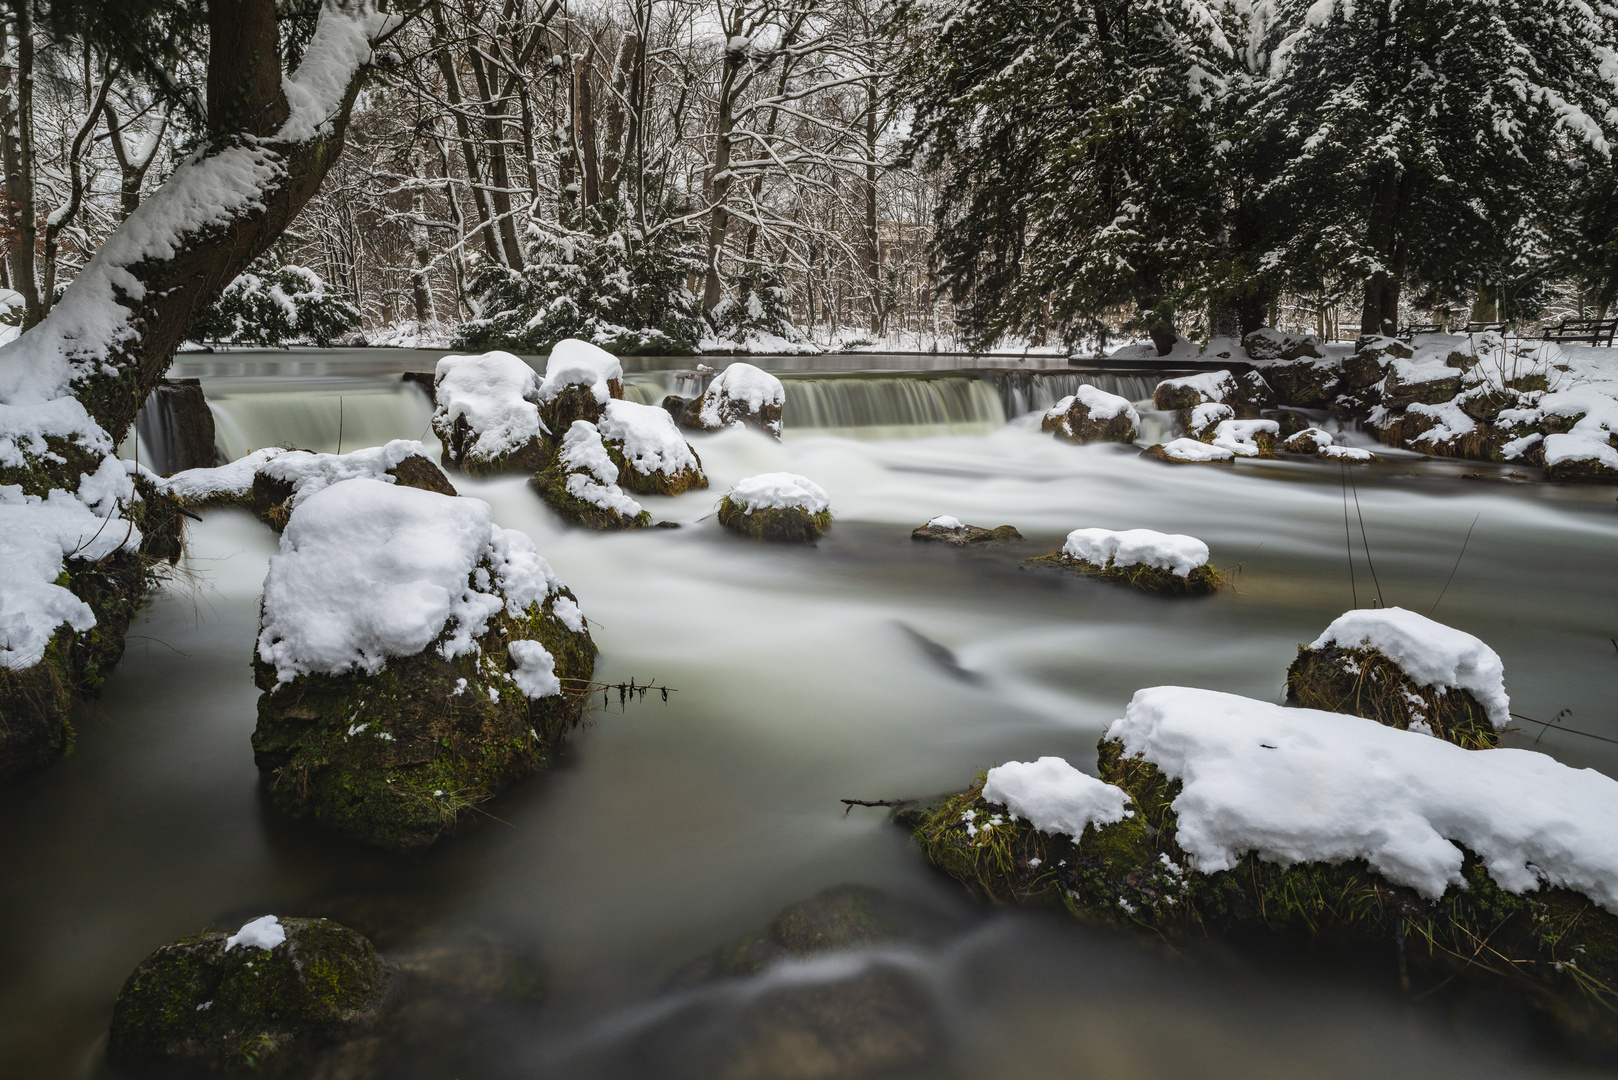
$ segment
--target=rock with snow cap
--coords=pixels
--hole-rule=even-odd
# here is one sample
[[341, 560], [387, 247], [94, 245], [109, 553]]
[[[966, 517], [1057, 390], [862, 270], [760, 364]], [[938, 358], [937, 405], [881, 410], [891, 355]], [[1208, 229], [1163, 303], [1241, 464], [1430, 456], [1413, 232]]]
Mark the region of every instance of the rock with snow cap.
[[652, 524], [651, 517], [619, 484], [627, 468], [622, 452], [616, 458], [596, 425], [576, 419], [562, 437], [552, 460], [530, 480], [530, 487], [559, 515], [568, 522], [598, 531], [616, 531], [646, 527]]
[[1003, 525], [993, 529], [988, 529], [963, 523], [951, 516], [943, 515], [934, 518], [912, 531], [912, 540], [939, 542], [957, 546], [980, 543], [1014, 541], [1023, 539], [1020, 533], [1011, 525]]
[[156, 949], [131, 974], [116, 999], [107, 1045], [107, 1058], [123, 1068], [167, 1073], [285, 1075], [307, 1068], [321, 1049], [371, 1028], [383, 1017], [393, 979], [373, 945], [357, 932], [324, 919], [278, 918], [272, 915], [252, 920], [233, 934], [221, 931], [198, 934]]
[[829, 529], [832, 520], [829, 497], [819, 485], [801, 475], [783, 472], [762, 474], [739, 481], [720, 501], [717, 515], [721, 524], [730, 530], [755, 539], [791, 543], [811, 543]]
[[785, 401], [785, 393], [781, 381], [773, 375], [751, 364], [739, 362], [730, 365], [716, 376], [701, 395], [686, 405], [680, 421], [683, 426], [697, 430], [712, 431], [738, 427], [753, 427], [779, 439], [782, 432], [782, 411]]
[[1183, 465], [1232, 465], [1236, 455], [1230, 450], [1189, 438], [1178, 438], [1164, 444], [1154, 444], [1141, 452], [1141, 456], [1170, 464]]
[[328, 486], [294, 506], [267, 576], [254, 671], [261, 694], [253, 748], [273, 804], [296, 819], [311, 819], [352, 839], [395, 850], [417, 850], [457, 827], [469, 809], [549, 760], [566, 732], [578, 722], [596, 653], [574, 595], [559, 582], [526, 535], [495, 526], [487, 503], [357, 477]]
[[541, 441], [547, 431], [539, 413], [539, 378], [528, 364], [508, 352], [492, 351], [484, 354], [443, 356], [437, 363], [434, 380], [435, 408], [432, 419], [433, 430], [443, 446], [443, 463], [474, 475], [534, 471], [542, 462]]
[[1308, 427], [1286, 438], [1279, 448], [1286, 453], [1317, 456], [1324, 459], [1354, 463], [1370, 463], [1378, 460], [1377, 456], [1370, 451], [1360, 448], [1338, 445], [1332, 435], [1319, 427]]
[[1250, 370], [1237, 374], [1227, 369], [1162, 380], [1154, 391], [1153, 400], [1156, 408], [1167, 411], [1186, 412], [1201, 404], [1225, 404], [1231, 406], [1236, 418], [1249, 419], [1258, 418], [1263, 410], [1276, 407], [1275, 393], [1257, 372]]
[[1041, 430], [1052, 433], [1058, 439], [1079, 444], [1094, 442], [1133, 443], [1138, 435], [1140, 418], [1134, 407], [1126, 398], [1104, 392], [1089, 384], [1085, 384], [1047, 410], [1042, 419]]
[[622, 366], [617, 357], [596, 345], [576, 338], [557, 341], [548, 357], [544, 376], [537, 393], [541, 414], [553, 437], [561, 437], [577, 419], [593, 423], [599, 420], [608, 401], [624, 398]]
[[1168, 596], [1201, 595], [1215, 592], [1225, 584], [1224, 576], [1210, 565], [1208, 546], [1196, 538], [1182, 534], [1168, 534], [1146, 529], [1116, 531], [1098, 528], [1087, 528], [1072, 531], [1059, 552], [1026, 560], [1024, 565], [1036, 569], [1049, 569], [1126, 584], [1142, 590]]
[[696, 451], [684, 440], [674, 419], [665, 408], [622, 400], [609, 400], [596, 427], [610, 454], [620, 463], [618, 483], [636, 494], [659, 495], [678, 495], [686, 491], [706, 488], [708, 483]]

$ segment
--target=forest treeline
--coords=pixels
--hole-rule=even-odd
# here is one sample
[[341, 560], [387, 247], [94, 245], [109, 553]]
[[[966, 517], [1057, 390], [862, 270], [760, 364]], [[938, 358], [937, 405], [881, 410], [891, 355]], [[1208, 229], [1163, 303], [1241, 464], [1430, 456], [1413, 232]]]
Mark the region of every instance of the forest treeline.
[[[250, 313], [331, 297], [307, 330], [280, 319], [273, 340], [324, 339], [357, 315], [367, 327], [435, 327], [464, 346], [542, 349], [562, 336], [585, 336], [622, 352], [677, 352], [699, 344], [852, 340], [1070, 343], [1133, 333], [1159, 343], [1278, 324], [1328, 335], [1391, 330], [1407, 319], [1517, 321], [1606, 312], [1618, 287], [1611, 145], [1618, 134], [1618, 15], [1580, 0], [1128, 0], [1017, 5], [988, 0], [435, 0], [394, 5], [406, 17], [353, 109], [343, 153], [300, 216], [200, 329], [226, 336]], [[223, 107], [207, 84], [208, 8], [195, 0], [131, 0], [114, 11], [80, 0], [4, 0], [6, 51], [0, 59], [0, 149], [5, 167], [4, 279], [21, 325], [36, 323], [98, 245], [182, 160], [208, 146]], [[323, 0], [280, 0], [277, 24], [291, 69]]]

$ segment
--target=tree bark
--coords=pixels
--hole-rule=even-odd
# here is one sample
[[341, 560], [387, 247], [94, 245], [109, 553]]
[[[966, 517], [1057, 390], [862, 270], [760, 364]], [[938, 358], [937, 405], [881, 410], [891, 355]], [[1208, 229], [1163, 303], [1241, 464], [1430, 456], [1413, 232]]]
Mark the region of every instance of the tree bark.
[[511, 198], [511, 182], [505, 138], [505, 101], [496, 95], [496, 80], [475, 46], [469, 52], [471, 65], [481, 98], [484, 123], [484, 142], [488, 155], [491, 188], [490, 195], [495, 215], [497, 229], [507, 266], [520, 271], [524, 264], [516, 231]]
[[4, 104], [0, 122], [0, 150], [5, 168], [6, 188], [12, 220], [11, 248], [9, 255], [11, 287], [24, 298], [23, 326], [25, 330], [37, 324], [44, 316], [36, 275], [36, 255], [38, 242], [34, 168], [33, 91], [34, 45], [32, 35], [32, 8], [29, 0], [14, 4], [17, 43], [15, 68], [0, 69], [7, 84], [3, 88]]
[[493, 221], [469, 122], [464, 111], [464, 100], [454, 62], [445, 43], [450, 35], [440, 7], [436, 3], [432, 7], [435, 35], [440, 47], [436, 51], [435, 58], [445, 83], [445, 91], [453, 117], [475, 209], [479, 219], [481, 236], [487, 256], [496, 263], [502, 263], [501, 247], [496, 237]]
[[[289, 116], [278, 61], [273, 74], [243, 66], [247, 59], [266, 65], [276, 54], [268, 47], [274, 33], [275, 0], [239, 0], [210, 7], [222, 38], [210, 43], [208, 85], [224, 95], [222, 109], [209, 108], [210, 126], [218, 119], [211, 145], [201, 159], [185, 165], [123, 224], [75, 281], [58, 311], [0, 352], [0, 366], [30, 363], [35, 354], [65, 356], [70, 366], [68, 388], [115, 443], [124, 439], [144, 398], [167, 370], [196, 310], [215, 299], [224, 287], [274, 242], [317, 190], [341, 151], [351, 109], [364, 77], [364, 65], [353, 68], [345, 91], [316, 134], [284, 137], [273, 121]], [[181, 207], [161, 204], [166, 190], [184, 191], [192, 170], [205, 169], [213, 158], [227, 153], [275, 166], [261, 169], [262, 184], [228, 221], [201, 219], [196, 224], [166, 225]], [[73, 334], [75, 325], [57, 325], [59, 315], [81, 316], [103, 305], [118, 322], [101, 340]], [[385, 19], [370, 8], [323, 8], [320, 18], [365, 19], [368, 33], [385, 26]], [[174, 251], [141, 255], [132, 243], [154, 231]]]

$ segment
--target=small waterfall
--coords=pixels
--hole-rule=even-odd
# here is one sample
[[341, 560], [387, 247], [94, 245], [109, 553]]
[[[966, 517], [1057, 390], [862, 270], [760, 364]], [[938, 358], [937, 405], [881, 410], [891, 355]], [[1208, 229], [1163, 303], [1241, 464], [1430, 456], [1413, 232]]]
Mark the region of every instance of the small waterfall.
[[164, 380], [151, 392], [137, 414], [135, 429], [142, 464], [165, 477], [175, 471], [215, 465], [217, 457], [217, 440], [214, 422], [198, 380]]
[[790, 377], [783, 380], [786, 396], [782, 419], [786, 430], [844, 434], [862, 438], [915, 437], [937, 434], [982, 433], [1002, 426], [1005, 418], [999, 396], [990, 384], [973, 376], [929, 377], [873, 377], [861, 376], [804, 378]]
[[426, 396], [414, 386], [396, 382], [382, 385], [325, 389], [223, 391], [209, 390], [209, 404], [214, 414], [217, 444], [222, 454], [230, 461], [264, 446], [287, 445], [318, 452], [334, 452], [384, 444], [393, 439], [420, 439], [435, 453], [437, 445], [429, 426], [432, 410]]
[[1080, 385], [1089, 384], [1105, 392], [1115, 394], [1136, 402], [1150, 397], [1162, 376], [1156, 373], [1142, 375], [1100, 371], [1084, 372], [1007, 371], [992, 373], [1007, 420], [1036, 411], [1044, 412], [1062, 398], [1074, 394]]

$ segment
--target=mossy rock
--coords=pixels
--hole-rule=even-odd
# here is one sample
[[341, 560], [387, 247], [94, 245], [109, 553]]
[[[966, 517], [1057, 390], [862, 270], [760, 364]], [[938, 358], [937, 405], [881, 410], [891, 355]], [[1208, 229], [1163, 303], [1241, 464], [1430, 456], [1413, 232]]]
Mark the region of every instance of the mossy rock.
[[1168, 453], [1166, 444], [1155, 444], [1141, 451], [1141, 457], [1177, 466], [1221, 466], [1232, 467], [1235, 461], [1234, 456], [1205, 459], [1190, 459], [1174, 456]]
[[1061, 552], [1026, 559], [1023, 564], [1025, 568], [1053, 570], [1078, 576], [1092, 577], [1133, 587], [1156, 595], [1173, 597], [1209, 595], [1229, 584], [1225, 575], [1208, 564], [1193, 568], [1187, 576], [1178, 575], [1169, 570], [1138, 564], [1120, 567], [1112, 560], [1104, 567]]
[[[1058, 908], [1085, 922], [1131, 927], [1172, 941], [1216, 936], [1236, 941], [1278, 937], [1344, 946], [1362, 954], [1368, 948], [1385, 950], [1390, 970], [1402, 958], [1417, 992], [1433, 992], [1452, 983], [1512, 992], [1526, 1000], [1573, 1049], [1611, 1057], [1618, 1044], [1618, 918], [1577, 892], [1548, 886], [1524, 895], [1509, 894], [1494, 883], [1475, 854], [1465, 853], [1464, 884], [1433, 900], [1379, 877], [1363, 861], [1277, 865], [1249, 855], [1228, 871], [1198, 874], [1176, 841], [1175, 801], [1181, 787], [1143, 759], [1124, 756], [1121, 744], [1103, 739], [1098, 748], [1099, 776], [1127, 791], [1135, 814], [1116, 824], [1087, 828], [1079, 840], [1040, 832], [982, 797], [983, 775], [967, 791], [903, 809], [894, 815], [933, 864], [988, 901]], [[966, 831], [970, 812], [976, 835]]]
[[1291, 359], [1286, 361], [1270, 364], [1264, 368], [1264, 377], [1274, 391], [1278, 404], [1284, 407], [1305, 408], [1326, 408], [1338, 394], [1342, 379], [1339, 365], [1314, 359]]
[[1003, 525], [990, 530], [969, 524], [958, 530], [926, 524], [913, 529], [911, 536], [914, 541], [940, 542], [960, 546], [983, 543], [1021, 541], [1023, 537], [1013, 526]]
[[1059, 440], [1081, 445], [1097, 442], [1133, 443], [1138, 436], [1137, 425], [1131, 421], [1129, 413], [1121, 411], [1105, 419], [1095, 418], [1087, 405], [1076, 396], [1066, 412], [1054, 416], [1048, 413], [1042, 418], [1041, 431], [1054, 435]]
[[19, 670], [0, 668], [0, 782], [44, 767], [63, 755], [71, 745], [73, 733], [69, 718], [74, 698], [74, 690], [70, 652], [74, 635], [64, 626], [52, 639], [39, 663]]
[[[277, 533], [283, 532], [292, 512], [292, 498], [296, 490], [292, 482], [260, 472], [255, 474], [250, 491], [245, 501], [246, 508]], [[398, 486], [416, 488], [450, 496], [459, 495], [444, 472], [424, 456], [412, 454], [387, 470], [386, 475], [392, 476]]]
[[529, 479], [529, 487], [554, 511], [567, 522], [596, 531], [620, 531], [650, 527], [653, 523], [650, 512], [643, 510], [633, 517], [578, 497], [569, 491], [567, 485], [569, 475], [555, 455], [550, 454], [546, 466]]
[[640, 470], [622, 451], [620, 444], [603, 437], [603, 442], [613, 463], [619, 467], [618, 482], [622, 488], [635, 494], [645, 495], [677, 496], [688, 491], [706, 489], [710, 483], [702, 469], [700, 456], [688, 445], [695, 463], [671, 474], [655, 470]]
[[1582, 458], [1562, 461], [1545, 466], [1545, 477], [1549, 480], [1566, 483], [1596, 483], [1609, 484], [1618, 483], [1618, 471], [1595, 457]]
[[[574, 421], [581, 420], [594, 424], [599, 421], [606, 405], [596, 399], [592, 387], [581, 383], [571, 383], [562, 387], [555, 398], [548, 402], [540, 402], [538, 406], [541, 420], [555, 438], [568, 431]], [[609, 399], [623, 399], [624, 393], [622, 379], [607, 380]]]
[[[314, 821], [352, 839], [401, 853], [423, 848], [463, 824], [471, 810], [526, 774], [549, 764], [566, 733], [580, 721], [597, 652], [587, 630], [571, 631], [552, 610], [558, 598], [575, 599], [566, 588], [515, 618], [502, 608], [491, 620], [475, 651], [446, 661], [438, 652], [438, 641], [414, 657], [390, 658], [378, 674], [304, 675], [278, 685], [274, 668], [255, 658], [255, 680], [262, 691], [253, 741], [255, 761], [264, 776], [272, 803], [293, 818]], [[506, 642], [520, 639], [537, 640], [551, 653], [563, 694], [529, 700], [513, 680]]]
[[778, 508], [759, 508], [749, 511], [735, 503], [727, 495], [719, 504], [717, 514], [719, 522], [727, 529], [756, 540], [785, 543], [812, 543], [829, 530], [833, 518], [829, 509], [814, 513], [798, 507]]
[[1397, 368], [1390, 368], [1383, 383], [1384, 404], [1390, 409], [1399, 410], [1414, 404], [1436, 405], [1448, 402], [1461, 393], [1463, 376], [1460, 372], [1440, 378], [1407, 383], [1399, 379]]
[[390, 975], [370, 942], [350, 929], [324, 919], [281, 919], [286, 941], [269, 950], [242, 945], [227, 949], [227, 933], [202, 933], [159, 948], [144, 960], [130, 976], [117, 997], [107, 1044], [108, 1058], [119, 1066], [187, 1075], [214, 1075], [252, 1072], [258, 1075], [283, 1075], [307, 1065], [318, 1049], [372, 1026], [382, 1015], [390, 987]]
[[1413, 723], [1426, 725], [1433, 735], [1466, 748], [1481, 749], [1498, 746], [1498, 737], [1481, 704], [1465, 689], [1452, 687], [1442, 691], [1417, 684], [1394, 662], [1375, 649], [1356, 648], [1346, 649], [1334, 645], [1313, 649], [1302, 645], [1287, 674], [1288, 703], [1311, 709], [1359, 716], [1407, 731]]
[[530, 472], [540, 467], [545, 457], [544, 445], [539, 437], [532, 438], [522, 445], [500, 454], [493, 455], [481, 454], [473, 449], [478, 437], [463, 414], [448, 424], [434, 423], [433, 429], [442, 444], [441, 463], [444, 468], [457, 468], [468, 476], [483, 477]]

